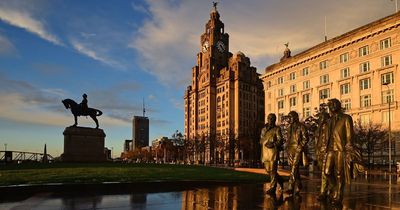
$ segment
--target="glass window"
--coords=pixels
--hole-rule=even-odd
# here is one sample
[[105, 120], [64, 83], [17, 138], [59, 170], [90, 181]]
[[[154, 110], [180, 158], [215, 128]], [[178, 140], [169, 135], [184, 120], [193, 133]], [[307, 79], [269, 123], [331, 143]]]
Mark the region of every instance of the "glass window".
[[371, 105], [371, 94], [366, 94], [368, 95], [364, 95], [360, 96], [360, 106], [363, 108], [372, 106]]
[[383, 84], [387, 85], [385, 84], [390, 84], [394, 83], [394, 81], [393, 72], [389, 72], [389, 73], [382, 74], [381, 77], [381, 82], [382, 86]]
[[282, 84], [284, 82], [284, 78], [283, 77], [279, 77], [278, 80], [278, 84]]
[[341, 76], [340, 74], [341, 79], [348, 78], [350, 75], [350, 69], [348, 68], [343, 68], [345, 69], [341, 69]]
[[360, 86], [360, 90], [363, 90], [371, 88], [371, 82], [370, 78], [364, 78], [366, 79], [361, 79], [359, 82]]
[[303, 90], [306, 90], [310, 88], [310, 82], [308, 79], [307, 81], [303, 81]]
[[341, 54], [340, 57], [340, 63], [344, 63], [348, 61], [349, 59], [349, 53], [343, 53], [345, 54]]
[[328, 66], [328, 62], [329, 61], [325, 60], [319, 63], [321, 64], [318, 66], [320, 66], [320, 70], [326, 69]]
[[284, 89], [282, 88], [283, 89], [278, 89], [278, 96], [283, 96], [284, 94]]
[[381, 66], [383, 67], [388, 66], [392, 64], [392, 56], [390, 55], [388, 55], [381, 58]]
[[310, 101], [310, 94], [308, 93], [309, 94], [304, 94], [303, 97], [303, 103], [309, 103]]
[[284, 107], [284, 100], [279, 100], [278, 103], [278, 109], [283, 109]]
[[311, 108], [310, 107], [307, 107], [303, 108], [303, 114], [304, 118], [307, 118], [311, 116]]
[[360, 73], [362, 73], [366, 72], [370, 70], [370, 65], [368, 60], [367, 62], [365, 62], [360, 64]]
[[309, 68], [307, 67], [305, 68], [303, 68], [302, 72], [302, 76], [306, 76], [309, 75]]
[[367, 125], [369, 124], [371, 119], [370, 114], [362, 114], [364, 115], [360, 115], [360, 121], [362, 125]]
[[365, 56], [369, 54], [369, 46], [367, 45], [368, 46], [364, 46], [360, 48], [359, 49], [359, 57]]
[[351, 99], [345, 99], [341, 101], [342, 103], [342, 105], [345, 111], [347, 111], [351, 109]]
[[325, 84], [329, 83], [329, 75], [327, 74], [320, 76], [320, 82], [321, 86], [323, 84]]
[[382, 91], [382, 102], [383, 104], [390, 103], [394, 101], [394, 91], [395, 90], [392, 89], [388, 90]]
[[296, 85], [291, 85], [290, 88], [290, 93], [295, 93], [296, 91]]
[[292, 97], [288, 100], [290, 100], [290, 106], [292, 107], [296, 106], [296, 101], [297, 103], [296, 97]]
[[296, 78], [296, 73], [295, 72], [291, 72], [289, 76], [290, 81], [291, 80], [295, 80]]
[[389, 111], [383, 111], [382, 114], [382, 119], [383, 123], [388, 124], [389, 122], [389, 116], [390, 116], [390, 122], [393, 122], [394, 117], [394, 113], [391, 109], [390, 114], [390, 115], [389, 115]]
[[348, 83], [340, 85], [340, 91], [341, 95], [347, 94], [350, 93], [350, 83]]
[[380, 41], [380, 48], [381, 50], [386, 49], [391, 47], [391, 38], [387, 38], [385, 39]]
[[325, 99], [330, 97], [330, 89], [323, 89], [319, 91], [319, 95], [320, 97], [318, 98], [322, 99]]

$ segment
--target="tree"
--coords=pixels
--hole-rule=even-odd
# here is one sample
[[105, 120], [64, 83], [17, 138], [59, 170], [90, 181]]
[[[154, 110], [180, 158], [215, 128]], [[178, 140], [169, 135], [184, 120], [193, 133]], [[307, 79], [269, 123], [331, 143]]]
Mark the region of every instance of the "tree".
[[370, 165], [374, 160], [375, 154], [380, 153], [382, 154], [382, 151], [387, 143], [387, 134], [388, 134], [387, 130], [382, 128], [381, 124], [375, 124], [371, 123], [367, 124], [362, 124], [360, 121], [356, 122], [354, 127], [355, 133], [355, 145], [361, 150], [363, 157], [367, 157], [368, 169], [372, 168]]

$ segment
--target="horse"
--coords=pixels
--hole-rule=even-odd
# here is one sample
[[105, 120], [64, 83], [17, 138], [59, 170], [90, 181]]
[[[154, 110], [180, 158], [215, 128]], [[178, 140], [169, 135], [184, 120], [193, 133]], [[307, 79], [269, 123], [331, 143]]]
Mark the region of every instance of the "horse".
[[97, 116], [101, 116], [102, 115], [102, 111], [92, 108], [88, 108], [86, 112], [83, 113], [80, 104], [76, 103], [74, 100], [70, 99], [66, 99], [62, 100], [62, 102], [64, 105], [66, 109], [71, 109], [71, 112], [74, 116], [75, 123], [71, 126], [77, 126], [77, 117], [80, 116], [89, 116], [95, 121], [96, 125], [96, 130], [99, 126]]

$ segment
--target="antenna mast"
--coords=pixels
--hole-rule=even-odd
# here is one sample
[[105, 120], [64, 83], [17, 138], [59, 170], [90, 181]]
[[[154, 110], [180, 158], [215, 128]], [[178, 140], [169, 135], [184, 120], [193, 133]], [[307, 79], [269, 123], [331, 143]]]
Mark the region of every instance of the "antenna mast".
[[145, 117], [145, 111], [146, 113], [145, 108], [145, 102], [143, 97], [143, 117]]

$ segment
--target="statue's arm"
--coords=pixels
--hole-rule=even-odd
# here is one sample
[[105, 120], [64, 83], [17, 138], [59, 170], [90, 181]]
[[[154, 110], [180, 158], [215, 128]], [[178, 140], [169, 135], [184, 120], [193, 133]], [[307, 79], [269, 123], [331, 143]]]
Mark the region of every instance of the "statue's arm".
[[352, 141], [354, 136], [353, 121], [351, 117], [349, 115], [346, 119], [345, 124], [346, 134], [346, 138], [345, 136], [346, 140], [345, 142], [346, 144], [346, 149], [348, 150], [352, 149], [352, 143], [353, 143]]
[[279, 126], [276, 130], [276, 134], [277, 140], [276, 145], [279, 149], [283, 144], [283, 138], [282, 134], [281, 129]]

